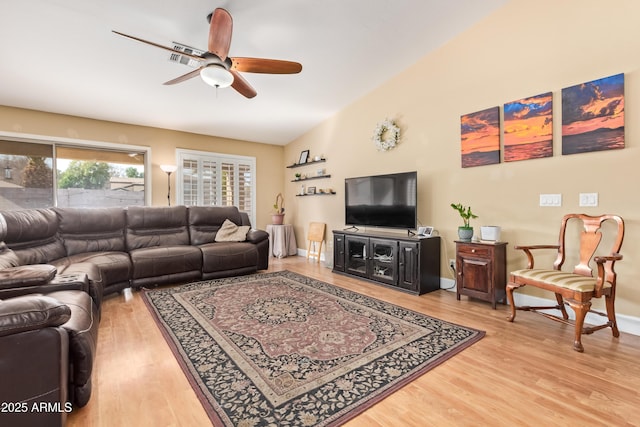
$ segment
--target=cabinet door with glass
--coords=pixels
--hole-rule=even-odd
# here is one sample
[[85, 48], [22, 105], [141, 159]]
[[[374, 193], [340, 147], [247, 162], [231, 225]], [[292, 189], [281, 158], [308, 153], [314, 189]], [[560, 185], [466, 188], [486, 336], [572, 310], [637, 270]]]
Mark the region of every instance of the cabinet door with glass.
[[374, 280], [393, 285], [397, 283], [398, 245], [397, 241], [385, 239], [380, 239], [370, 238], [370, 278]]
[[368, 276], [367, 260], [369, 248], [369, 239], [365, 237], [351, 236], [346, 236], [345, 243], [345, 271], [351, 274], [364, 277]]

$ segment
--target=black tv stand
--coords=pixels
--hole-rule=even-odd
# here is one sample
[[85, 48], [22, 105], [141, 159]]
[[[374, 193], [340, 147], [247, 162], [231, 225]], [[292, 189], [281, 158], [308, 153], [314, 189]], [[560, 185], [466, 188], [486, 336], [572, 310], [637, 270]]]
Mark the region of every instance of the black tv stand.
[[418, 295], [440, 289], [440, 237], [403, 236], [402, 234], [357, 232], [344, 230], [333, 230], [334, 246], [334, 263], [333, 272], [361, 278], [384, 286]]

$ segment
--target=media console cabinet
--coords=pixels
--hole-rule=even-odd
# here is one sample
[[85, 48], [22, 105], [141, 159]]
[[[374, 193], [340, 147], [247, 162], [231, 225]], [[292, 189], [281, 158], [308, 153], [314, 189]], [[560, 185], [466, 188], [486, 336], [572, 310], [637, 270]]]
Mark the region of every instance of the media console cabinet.
[[414, 236], [404, 236], [388, 233], [372, 233], [338, 230], [333, 230], [334, 260], [333, 272], [358, 277], [396, 289], [412, 293], [418, 295], [440, 289], [440, 237], [421, 238]]

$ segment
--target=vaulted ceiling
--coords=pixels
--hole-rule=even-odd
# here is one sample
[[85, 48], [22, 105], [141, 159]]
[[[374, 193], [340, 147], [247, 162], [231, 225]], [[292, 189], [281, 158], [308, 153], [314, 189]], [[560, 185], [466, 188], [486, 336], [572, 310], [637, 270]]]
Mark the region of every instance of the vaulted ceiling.
[[[507, 0], [189, 0], [3, 0], [0, 16], [0, 104], [23, 108], [272, 144], [286, 144], [361, 97], [505, 4]], [[193, 70], [186, 65], [169, 61], [169, 52], [116, 35], [114, 30], [167, 46], [176, 42], [206, 51], [209, 27], [206, 16], [218, 7], [226, 8], [233, 17], [233, 34], [229, 56], [289, 59], [303, 64], [302, 73], [289, 75], [243, 73], [244, 78], [258, 91], [255, 98], [247, 99], [231, 88], [217, 89], [206, 84], [198, 77], [175, 85], [162, 85], [167, 81]]]

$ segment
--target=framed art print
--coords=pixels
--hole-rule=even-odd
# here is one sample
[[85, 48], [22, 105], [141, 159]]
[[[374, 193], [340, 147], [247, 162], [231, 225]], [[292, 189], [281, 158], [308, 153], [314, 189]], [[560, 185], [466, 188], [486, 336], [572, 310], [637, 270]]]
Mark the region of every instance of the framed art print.
[[504, 104], [504, 128], [503, 132], [504, 154], [504, 162], [550, 157], [553, 155], [553, 141], [552, 92], [541, 94]]
[[301, 152], [298, 164], [303, 164], [307, 163], [309, 156], [310, 151], [309, 150], [305, 150]]
[[499, 107], [493, 107], [488, 109], [468, 114], [461, 116], [461, 162], [463, 168], [500, 163], [500, 120]]
[[619, 74], [562, 89], [562, 155], [624, 148], [625, 142], [624, 107], [624, 74]]

